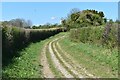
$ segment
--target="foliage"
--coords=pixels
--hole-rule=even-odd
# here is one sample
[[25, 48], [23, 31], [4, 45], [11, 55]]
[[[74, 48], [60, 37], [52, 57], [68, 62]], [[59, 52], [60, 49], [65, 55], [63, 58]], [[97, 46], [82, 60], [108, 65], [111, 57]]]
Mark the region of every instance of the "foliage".
[[29, 20], [27, 20], [27, 21], [23, 19], [17, 18], [18, 19], [13, 19], [9, 21], [3, 21], [2, 24], [3, 28], [5, 26], [9, 26], [9, 27], [13, 26], [23, 28], [30, 28], [32, 26], [32, 22]]
[[[118, 48], [116, 48], [112, 49], [112, 51], [106, 47], [100, 46], [94, 45], [96, 44], [88, 43], [77, 43], [72, 41], [67, 37], [63, 38], [63, 39], [59, 41], [59, 43], [63, 51], [67, 52], [63, 54], [68, 54], [69, 52], [69, 56], [70, 54], [72, 58], [73, 56], [72, 60], [76, 60], [75, 61], [80, 63], [77, 64], [81, 64], [81, 67], [83, 67], [90, 73], [95, 75], [96, 76], [107, 78], [111, 78], [119, 76], [118, 75], [118, 61], [119, 63], [118, 58]], [[60, 55], [63, 56], [65, 55]]]
[[55, 28], [60, 28], [62, 26], [56, 23], [57, 24], [48, 24], [48, 23], [44, 25], [34, 26], [36, 25], [32, 26], [32, 29], [42, 29]]
[[26, 29], [15, 27], [2, 27], [2, 38], [3, 36], [2, 41], [2, 47], [3, 45], [2, 52], [2, 59], [3, 67], [9, 64], [10, 62], [11, 64], [12, 59], [17, 56], [20, 56], [20, 54], [18, 54], [18, 50], [19, 51], [28, 45], [29, 43], [34, 42], [35, 42], [45, 39], [58, 33], [64, 31], [64, 29], [62, 28], [53, 29], [43, 30]]
[[102, 25], [107, 22], [106, 18], [104, 18], [104, 14], [101, 10], [100, 12], [93, 10], [87, 10], [89, 9], [81, 11], [77, 9], [74, 10], [73, 8], [71, 12], [66, 19], [62, 19], [62, 25], [65, 27], [69, 28], [68, 30], [70, 30], [70, 28], [76, 28], [84, 27], [93, 26], [91, 25], [95, 26], [99, 26]]
[[[3, 67], [2, 72], [2, 78], [5, 79], [5, 80], [10, 78], [10, 79], [11, 80], [11, 78], [19, 79], [22, 78], [33, 78], [31, 79], [36, 78], [43, 78], [44, 76], [43, 77], [41, 70], [42, 72], [42, 68], [43, 66], [41, 64], [40, 57], [42, 57], [41, 55], [43, 47], [44, 47], [45, 43], [49, 42], [49, 41], [61, 36], [65, 34], [63, 33], [61, 33], [54, 36], [51, 36], [50, 38], [43, 40], [39, 42], [33, 43], [31, 42], [28, 46], [23, 49], [19, 51], [17, 51], [19, 52], [17, 53], [21, 55], [18, 57], [14, 57], [12, 61], [14, 61], [14, 63], [10, 64], [7, 66]], [[34, 31], [36, 31], [35, 29]]]
[[17, 57], [13, 59], [15, 62], [4, 68], [3, 67], [2, 74], [3, 79], [6, 78], [16, 78], [14, 79], [19, 78], [40, 78], [41, 76], [41, 67], [42, 67], [40, 63], [39, 56], [40, 58], [40, 49], [42, 49], [43, 43], [44, 42], [40, 42], [36, 43], [33, 43], [31, 44], [26, 48], [20, 51], [19, 54], [22, 56], [18, 57]]
[[97, 27], [87, 27], [76, 29], [71, 30], [70, 32], [70, 36], [71, 40], [79, 42], [88, 43], [94, 43], [98, 45], [103, 45], [108, 47], [111, 48], [117, 47], [118, 41], [118, 31], [117, 33], [118, 25], [116, 24], [112, 24], [108, 23], [106, 26], [106, 27], [99, 26]]

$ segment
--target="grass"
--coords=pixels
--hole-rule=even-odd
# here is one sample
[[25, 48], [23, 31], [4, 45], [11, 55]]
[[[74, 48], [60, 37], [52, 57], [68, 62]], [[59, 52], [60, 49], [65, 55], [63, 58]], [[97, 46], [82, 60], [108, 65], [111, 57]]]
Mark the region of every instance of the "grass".
[[[48, 48], [47, 46], [46, 55], [48, 62], [49, 66], [55, 77], [55, 78], [59, 78], [64, 77], [64, 75], [56, 69], [53, 62], [51, 58], [51, 56], [49, 52]], [[56, 38], [66, 34], [65, 32], [62, 32], [58, 34], [54, 36], [53, 36], [46, 40], [46, 42], [48, 42], [55, 39]], [[47, 45], [48, 45], [48, 44], [47, 43]]]
[[[95, 76], [104, 77], [117, 77], [118, 63], [118, 53], [117, 49], [114, 49], [111, 51], [108, 49], [104, 47], [93, 45], [95, 44], [79, 43], [80, 44], [70, 41], [68, 37], [63, 39], [62, 39], [59, 43], [63, 50], [70, 54], [73, 58], [75, 60], [84, 67], [91, 73], [95, 75]], [[40, 61], [41, 54], [39, 53], [42, 51], [43, 45], [47, 42], [63, 35], [67, 34], [69, 33], [62, 33], [58, 34], [40, 42], [35, 43], [31, 43], [28, 47], [19, 52], [22, 55], [19, 57], [14, 58], [14, 63], [8, 66], [2, 70], [3, 76], [3, 77], [22, 78], [41, 78], [43, 76], [41, 71], [42, 67]], [[54, 74], [56, 78], [61, 78], [59, 77], [64, 76], [59, 72], [58, 72], [51, 60], [49, 52], [47, 52], [48, 64], [49, 62], [50, 68]]]
[[[72, 75], [76, 78], [78, 77], [68, 68], [65, 64], [59, 57], [57, 54], [57, 53], [54, 49], [52, 45], [52, 48], [52, 49], [55, 54], [56, 57], [59, 61], [62, 66]], [[52, 43], [53, 46], [54, 43]]]
[[48, 49], [47, 47], [46, 56], [47, 57], [49, 64], [49, 66], [51, 70], [55, 76], [55, 78], [61, 78], [63, 76], [64, 77], [61, 72], [58, 71], [58, 69], [56, 69], [53, 62], [51, 58], [51, 56], [48, 50]]
[[[73, 59], [74, 61], [73, 57], [72, 57], [66, 54], [69, 54], [67, 53], [62, 52], [60, 48], [55, 44], [56, 46], [56, 48], [60, 54], [67, 63], [72, 64], [70, 65], [74, 68], [76, 68], [76, 65], [77, 64], [76, 61], [73, 65]], [[89, 77], [85, 74], [84, 74], [83, 70], [82, 70], [79, 68], [76, 69], [79, 69], [78, 72], [79, 70], [79, 73], [85, 77]], [[70, 70], [69, 72], [74, 75], [74, 77], [78, 78], [79, 77], [72, 72]], [[67, 70], [69, 70], [68, 68]], [[64, 51], [64, 50], [63, 49], [63, 51]], [[74, 66], [74, 64], [75, 64], [75, 65]]]
[[41, 67], [40, 60], [38, 59], [40, 56], [40, 52], [43, 46], [41, 46], [45, 43], [43, 42], [39, 42], [37, 43], [31, 43], [28, 47], [24, 49], [20, 52], [21, 56], [19, 57], [14, 58], [14, 60], [15, 62], [4, 69], [3, 70], [3, 77], [8, 78], [8, 77], [15, 78], [37, 78], [41, 77], [41, 71], [42, 65]]
[[95, 75], [95, 76], [104, 77], [117, 77], [118, 65], [118, 53], [117, 49], [114, 49], [111, 51], [108, 49], [104, 47], [104, 48], [101, 46], [97, 46], [93, 44], [83, 43], [78, 43], [80, 44], [71, 41], [67, 38], [69, 37], [65, 38], [60, 41], [59, 42], [61, 47], [62, 45], [62, 49], [68, 53], [72, 56], [73, 56], [74, 60], [78, 61], [81, 65], [87, 69], [88, 71], [89, 72]]
[[41, 73], [42, 66], [40, 62], [40, 57], [42, 56], [40, 56], [44, 45], [45, 43], [55, 38], [65, 34], [64, 32], [59, 34], [58, 34], [54, 36], [51, 36], [51, 37], [47, 39], [36, 43], [32, 43], [27, 47], [21, 51], [17, 52], [22, 56], [18, 57], [15, 57], [13, 61], [14, 61], [14, 63], [9, 65], [10, 66], [8, 66], [4, 68], [3, 67], [2, 74], [3, 78], [9, 78], [7, 77], [14, 78], [39, 78], [43, 77], [42, 72]]
[[[60, 72], [59, 73], [58, 69], [56, 69], [53, 62], [51, 58], [50, 52], [49, 51], [47, 46], [46, 55], [48, 62], [49, 66], [55, 77], [56, 78], [60, 78], [65, 76]], [[53, 37], [52, 37], [46, 41], [48, 41], [48, 42], [55, 39], [56, 38], [66, 34], [65, 32], [62, 32], [58, 34]]]
[[19, 52], [17, 51], [20, 51], [29, 45], [29, 43], [35, 42], [39, 42], [40, 40], [44, 40], [50, 37], [51, 36], [52, 36], [59, 33], [60, 32], [64, 31], [64, 28], [48, 29], [44, 30], [43, 28], [43, 30], [39, 29], [41, 30], [37, 29], [38, 30], [34, 29], [36, 30], [32, 29], [25, 29], [17, 27], [9, 27], [6, 26], [2, 27], [2, 54], [3, 52], [2, 57], [2, 67], [5, 67], [12, 63], [13, 58], [19, 56]]

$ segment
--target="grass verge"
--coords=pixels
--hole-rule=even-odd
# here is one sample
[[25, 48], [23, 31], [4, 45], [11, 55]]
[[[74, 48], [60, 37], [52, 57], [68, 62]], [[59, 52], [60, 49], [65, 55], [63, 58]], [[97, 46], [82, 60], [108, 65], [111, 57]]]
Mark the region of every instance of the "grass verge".
[[60, 41], [59, 42], [60, 46], [62, 46], [62, 49], [66, 52], [70, 54], [74, 59], [75, 60], [77, 61], [91, 73], [95, 75], [96, 76], [102, 77], [102, 78], [106, 77], [107, 78], [111, 77], [113, 78], [117, 77], [118, 71], [118, 53], [117, 49], [114, 49], [111, 51], [108, 49], [104, 47], [104, 48], [100, 46], [97, 46], [93, 44], [83, 43], [76, 43], [69, 40], [68, 38], [69, 37], [65, 38]]
[[[79, 74], [81, 74], [82, 76], [84, 76], [84, 77], [88, 77], [88, 75], [86, 75], [83, 71], [83, 70], [81, 70], [81, 68], [78, 68], [78, 66], [77, 66], [78, 64], [75, 62], [74, 58], [69, 55], [68, 55], [68, 53], [64, 53], [57, 45], [55, 42], [56, 48], [60, 54], [66, 62], [69, 63], [75, 69], [78, 71]], [[74, 74], [75, 77], [78, 78], [78, 76], [73, 73], [71, 73]], [[74, 62], [73, 61], [74, 61]], [[75, 62], [75, 63], [74, 62]], [[77, 64], [77, 65], [76, 64]]]
[[27, 47], [21, 51], [17, 52], [22, 56], [13, 58], [14, 63], [9, 65], [9, 66], [6, 67], [2, 69], [2, 77], [5, 78], [39, 78], [43, 77], [42, 72], [41, 73], [42, 66], [40, 62], [40, 57], [42, 56], [40, 56], [45, 43], [55, 38], [65, 34], [64, 32], [62, 33], [60, 33], [54, 36], [51, 36], [51, 37], [47, 39], [36, 43], [32, 43]]
[[41, 77], [41, 69], [42, 67], [39, 61], [38, 57], [38, 55], [40, 59], [40, 52], [43, 46], [41, 46], [45, 43], [43, 42], [40, 42], [36, 43], [31, 43], [28, 47], [24, 49], [20, 52], [18, 52], [22, 55], [19, 57], [14, 58], [14, 61], [16, 61], [12, 64], [11, 64], [4, 69], [3, 70], [3, 77], [6, 78], [10, 77], [13, 78], [37, 78]]

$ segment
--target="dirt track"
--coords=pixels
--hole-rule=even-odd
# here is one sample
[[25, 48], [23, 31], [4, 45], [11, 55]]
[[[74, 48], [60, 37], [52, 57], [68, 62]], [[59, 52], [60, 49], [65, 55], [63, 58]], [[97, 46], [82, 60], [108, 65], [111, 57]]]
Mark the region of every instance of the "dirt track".
[[[74, 61], [72, 57], [63, 50], [62, 49], [58, 42], [60, 42], [58, 41], [66, 36], [61, 36], [63, 37], [54, 38], [56, 39], [49, 41], [51, 42], [46, 43], [43, 49], [42, 54], [41, 62], [43, 66], [43, 70], [42, 71], [45, 78], [54, 78], [55, 76], [49, 67], [49, 61], [47, 59], [46, 54], [47, 56], [46, 51], [48, 47], [48, 49], [49, 53], [55, 68], [59, 70], [58, 71], [62, 73], [65, 77], [66, 78], [91, 78], [95, 77], [95, 76], [86, 71], [84, 67], [83, 69], [76, 61]], [[63, 56], [67, 58], [66, 59], [69, 59], [69, 61], [66, 61], [65, 58], [63, 58]], [[66, 54], [64, 55], [60, 54], [62, 53]]]

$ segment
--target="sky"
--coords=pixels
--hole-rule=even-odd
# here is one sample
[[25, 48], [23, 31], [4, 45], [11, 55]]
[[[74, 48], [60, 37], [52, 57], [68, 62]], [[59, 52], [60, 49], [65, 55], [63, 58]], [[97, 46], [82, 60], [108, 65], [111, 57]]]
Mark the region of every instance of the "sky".
[[60, 23], [61, 18], [65, 18], [70, 13], [71, 9], [76, 8], [80, 9], [78, 10], [93, 9], [99, 11], [103, 11], [105, 15], [106, 18], [115, 20], [118, 19], [118, 3], [116, 2], [2, 2], [2, 21], [14, 19], [18, 18], [22, 18], [26, 20], [31, 20], [33, 25], [37, 25], [49, 23], [53, 24], [56, 23]]

